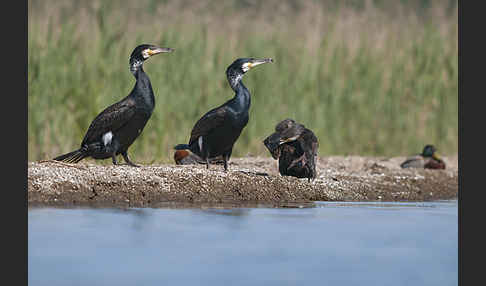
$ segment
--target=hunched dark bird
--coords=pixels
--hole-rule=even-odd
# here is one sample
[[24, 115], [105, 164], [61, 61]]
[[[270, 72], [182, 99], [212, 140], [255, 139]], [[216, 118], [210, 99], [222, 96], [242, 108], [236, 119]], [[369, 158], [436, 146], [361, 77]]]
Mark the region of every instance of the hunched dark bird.
[[428, 144], [423, 149], [422, 153], [408, 158], [400, 165], [403, 168], [416, 168], [437, 169], [446, 169], [445, 163], [439, 156], [436, 151], [437, 151], [434, 145]]
[[299, 178], [308, 178], [308, 182], [317, 177], [316, 167], [316, 163], [318, 148], [318, 139], [310, 129], [292, 119], [285, 119], [278, 123], [275, 128], [275, 132], [268, 136], [263, 142], [266, 147], [270, 152], [274, 159], [278, 159], [279, 173], [284, 176], [293, 176]]
[[178, 158], [181, 163], [186, 154], [194, 154], [201, 158], [206, 163], [206, 167], [209, 168], [210, 161], [215, 157], [222, 156], [225, 171], [228, 171], [228, 161], [231, 155], [234, 144], [239, 137], [243, 129], [247, 125], [249, 118], [249, 111], [251, 100], [251, 96], [249, 91], [244, 85], [242, 81], [244, 74], [252, 68], [259, 65], [274, 62], [271, 58], [258, 59], [252, 58], [239, 58], [232, 63], [226, 70], [227, 79], [231, 88], [235, 91], [235, 96], [220, 106], [212, 109], [202, 116], [196, 123], [192, 130], [188, 144], [179, 144], [174, 147], [175, 151], [174, 158]]
[[129, 159], [127, 152], [128, 149], [141, 133], [150, 117], [155, 106], [155, 98], [149, 77], [143, 70], [143, 62], [155, 54], [172, 52], [173, 48], [163, 48], [153, 45], [143, 44], [136, 47], [131, 54], [129, 60], [129, 69], [136, 79], [136, 83], [129, 95], [118, 102], [113, 104], [102, 111], [91, 123], [86, 133], [79, 149], [57, 157], [54, 160], [72, 163], [76, 163], [87, 157], [91, 157], [95, 159], [105, 159], [111, 157], [114, 165], [118, 164], [116, 157], [120, 153], [128, 165], [139, 167]]

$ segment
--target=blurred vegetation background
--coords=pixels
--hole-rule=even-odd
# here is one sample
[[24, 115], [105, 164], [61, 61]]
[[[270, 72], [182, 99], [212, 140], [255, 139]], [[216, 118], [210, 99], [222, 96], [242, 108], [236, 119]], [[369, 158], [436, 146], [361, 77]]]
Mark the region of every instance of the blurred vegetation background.
[[234, 95], [226, 80], [225, 69], [235, 59], [241, 57], [273, 57], [274, 64], [260, 66], [247, 73], [243, 81], [253, 95], [249, 123], [234, 146], [233, 157], [250, 156], [270, 156], [262, 143], [280, 120], [291, 117], [314, 131], [320, 142], [319, 155], [402, 156], [420, 152], [425, 144], [435, 144], [440, 154], [457, 154], [458, 142], [458, 12], [457, 1], [395, 0], [262, 1], [242, 0], [170, 0], [108, 1], [28, 0], [28, 161], [47, 159], [78, 148], [91, 121], [106, 107], [128, 95], [136, 81], [128, 69], [128, 58], [135, 45], [149, 43], [176, 49], [174, 53], [159, 55], [145, 62], [144, 69], [151, 79], [156, 98], [156, 105], [153, 115], [139, 138], [129, 149], [130, 158], [139, 163], [172, 163], [173, 145], [187, 143], [193, 125], [206, 111], [223, 103]]

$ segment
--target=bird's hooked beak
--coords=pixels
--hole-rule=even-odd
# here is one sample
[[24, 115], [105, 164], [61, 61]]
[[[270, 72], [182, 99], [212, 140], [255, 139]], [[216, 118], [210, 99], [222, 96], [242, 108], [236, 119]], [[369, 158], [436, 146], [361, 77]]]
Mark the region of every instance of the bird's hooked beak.
[[271, 58], [266, 58], [262, 59], [254, 59], [253, 61], [249, 62], [249, 67], [252, 68], [259, 65], [266, 63], [272, 63], [273, 61], [273, 59]]
[[153, 47], [155, 48], [148, 49], [148, 52], [149, 56], [155, 55], [161, 53], [167, 53], [172, 52], [175, 50], [171, 48]]
[[271, 58], [265, 58], [263, 59], [254, 59], [251, 63], [251, 67], [254, 67], [261, 64], [268, 63], [272, 63], [273, 61], [273, 59]]
[[145, 59], [149, 58], [151, 56], [161, 53], [167, 53], [172, 52], [175, 50], [171, 48], [156, 47], [152, 47], [147, 49], [146, 48], [143, 52], [143, 55]]
[[296, 140], [300, 137], [300, 134], [298, 134], [291, 137], [287, 138], [284, 138], [279, 141], [279, 145], [286, 143], [292, 142]]
[[259, 65], [267, 63], [272, 63], [274, 60], [271, 58], [265, 58], [261, 59], [254, 59], [244, 64], [243, 67], [244, 70], [247, 71], [252, 68]]

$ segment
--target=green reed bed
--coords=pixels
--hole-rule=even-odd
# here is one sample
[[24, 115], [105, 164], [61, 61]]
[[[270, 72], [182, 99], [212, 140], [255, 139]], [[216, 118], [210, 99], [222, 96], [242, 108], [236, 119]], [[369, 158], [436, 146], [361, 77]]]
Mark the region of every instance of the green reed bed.
[[[227, 66], [237, 57], [274, 57], [275, 63], [258, 67], [246, 74], [244, 82], [252, 94], [250, 120], [234, 147], [233, 156], [269, 155], [261, 142], [270, 134], [278, 121], [290, 117], [304, 124], [315, 132], [320, 142], [319, 155], [343, 155], [348, 154], [386, 156], [404, 155], [420, 152], [424, 144], [433, 143], [444, 154], [457, 154], [458, 136], [458, 84], [457, 9], [440, 3], [417, 14], [418, 6], [409, 7], [398, 1], [395, 8], [381, 8], [376, 5], [358, 9], [348, 6], [329, 6], [331, 1], [314, 2], [292, 9], [285, 9], [280, 6], [295, 1], [269, 2], [257, 7], [239, 7], [239, 2], [216, 6], [213, 1], [140, 1], [137, 7], [130, 1], [90, 1], [84, 2], [53, 1], [29, 1], [28, 69], [28, 160], [48, 159], [78, 147], [92, 119], [106, 107], [130, 93], [135, 81], [128, 69], [128, 55], [138, 43], [151, 43], [176, 49], [174, 53], [159, 55], [148, 60], [143, 67], [151, 79], [156, 98], [156, 108], [140, 138], [130, 148], [132, 159], [139, 163], [168, 162], [172, 160], [172, 147], [178, 143], [186, 143], [194, 124], [205, 112], [231, 98], [233, 93], [226, 81], [225, 72]], [[283, 3], [277, 8], [270, 3]]]

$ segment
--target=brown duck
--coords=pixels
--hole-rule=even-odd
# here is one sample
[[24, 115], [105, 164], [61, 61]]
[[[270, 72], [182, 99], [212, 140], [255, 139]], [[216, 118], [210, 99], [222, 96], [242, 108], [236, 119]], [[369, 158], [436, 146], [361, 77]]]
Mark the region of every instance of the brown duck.
[[445, 169], [445, 164], [443, 160], [437, 155], [435, 146], [429, 144], [425, 146], [422, 153], [408, 158], [400, 165], [403, 168], [416, 168], [437, 169]]

